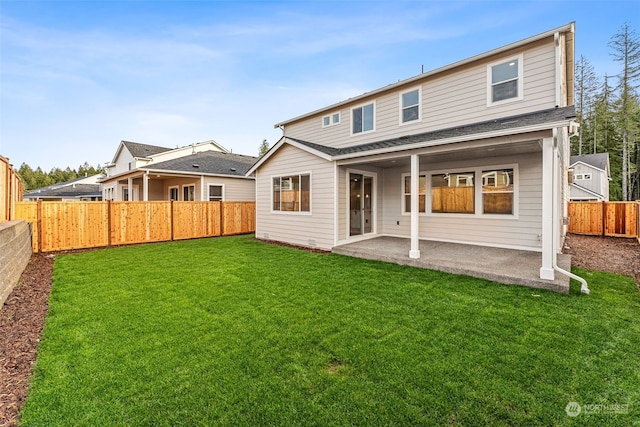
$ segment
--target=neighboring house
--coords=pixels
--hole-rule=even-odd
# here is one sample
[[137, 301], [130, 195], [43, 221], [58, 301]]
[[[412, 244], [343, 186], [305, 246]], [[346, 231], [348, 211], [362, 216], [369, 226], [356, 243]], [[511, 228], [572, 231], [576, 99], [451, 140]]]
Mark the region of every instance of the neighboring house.
[[181, 201], [255, 201], [255, 184], [253, 176], [246, 176], [246, 172], [257, 159], [256, 157], [233, 154], [213, 140], [174, 149], [125, 141], [121, 141], [112, 162], [106, 167], [107, 176], [101, 180], [103, 200], [132, 201], [174, 200]]
[[23, 195], [23, 201], [36, 201], [40, 200], [45, 201], [98, 201], [102, 200], [102, 194], [98, 181], [104, 176], [100, 174], [79, 178], [67, 182], [55, 184], [45, 187], [33, 190]]
[[598, 153], [578, 156], [571, 156], [569, 168], [573, 171], [573, 181], [570, 185], [570, 200], [575, 201], [609, 201], [609, 183], [611, 179], [609, 157], [609, 153]]
[[378, 89], [276, 124], [284, 135], [247, 173], [256, 175], [256, 237], [329, 250], [337, 246], [378, 236], [392, 236], [410, 239], [409, 258], [420, 258], [419, 239], [542, 252], [540, 278], [553, 280], [556, 257], [562, 247], [568, 195], [569, 134], [577, 128], [574, 109], [574, 27], [572, 23], [567, 25]]

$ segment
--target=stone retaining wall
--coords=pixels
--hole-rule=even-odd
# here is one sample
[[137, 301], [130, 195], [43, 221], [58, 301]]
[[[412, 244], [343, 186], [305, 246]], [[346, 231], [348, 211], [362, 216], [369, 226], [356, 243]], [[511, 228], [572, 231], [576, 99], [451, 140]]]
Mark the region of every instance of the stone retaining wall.
[[26, 267], [30, 259], [32, 252], [30, 227], [28, 223], [22, 220], [4, 222], [0, 223], [0, 309], [18, 281], [22, 273]]

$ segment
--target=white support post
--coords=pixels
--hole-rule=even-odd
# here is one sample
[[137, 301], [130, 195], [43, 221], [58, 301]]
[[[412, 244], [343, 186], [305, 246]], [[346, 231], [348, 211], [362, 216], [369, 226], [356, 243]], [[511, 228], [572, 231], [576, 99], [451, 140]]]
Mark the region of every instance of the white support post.
[[417, 154], [413, 154], [411, 157], [411, 230], [411, 248], [408, 256], [413, 259], [420, 259], [419, 240], [419, 158]]
[[128, 194], [128, 201], [133, 201], [133, 178], [129, 176], [127, 184]]
[[143, 201], [148, 201], [148, 191], [149, 177], [148, 172], [145, 172], [143, 176]]
[[540, 271], [540, 279], [554, 280], [554, 272], [553, 265], [555, 245], [553, 241], [553, 220], [554, 216], [553, 207], [554, 184], [553, 181], [554, 172], [553, 168], [554, 162], [554, 142], [553, 138], [544, 138], [542, 142], [542, 228], [541, 232], [542, 260]]

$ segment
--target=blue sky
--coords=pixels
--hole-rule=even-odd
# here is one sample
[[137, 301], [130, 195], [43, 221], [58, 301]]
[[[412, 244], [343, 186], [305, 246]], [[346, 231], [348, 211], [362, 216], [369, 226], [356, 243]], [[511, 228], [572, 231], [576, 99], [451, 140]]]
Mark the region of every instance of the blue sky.
[[86, 161], [95, 166], [110, 162], [121, 140], [174, 147], [212, 139], [237, 153], [255, 155], [263, 138], [273, 145], [282, 134], [273, 124], [421, 73], [478, 54], [569, 23], [576, 20], [576, 59], [582, 54], [593, 64], [599, 76], [619, 73], [619, 64], [612, 61], [607, 44], [626, 19], [638, 33], [637, 1], [454, 1], [203, 1], [56, 1], [0, 0], [0, 153], [18, 167], [24, 162], [34, 168], [77, 167]]

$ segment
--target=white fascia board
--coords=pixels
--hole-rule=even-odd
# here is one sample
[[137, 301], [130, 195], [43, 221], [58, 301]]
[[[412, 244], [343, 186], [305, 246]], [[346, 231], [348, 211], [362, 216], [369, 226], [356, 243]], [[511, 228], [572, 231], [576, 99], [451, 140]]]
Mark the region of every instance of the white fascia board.
[[316, 110], [276, 124], [275, 123], [274, 128], [283, 127], [290, 123], [298, 121], [330, 110], [334, 110], [351, 103], [389, 91], [395, 90], [399, 87], [413, 83], [425, 78], [435, 75], [478, 61], [483, 60], [492, 56], [525, 46], [534, 42], [550, 37], [555, 37], [556, 33], [569, 32], [574, 32], [575, 28], [575, 22], [570, 23], [562, 26], [516, 42], [482, 53], [462, 60], [418, 75], [383, 87]]
[[573, 183], [569, 186], [583, 192], [594, 196], [600, 199], [604, 199], [604, 196], [596, 192], [581, 186], [574, 183]]
[[549, 130], [560, 127], [565, 127], [569, 125], [570, 121], [561, 121], [563, 122], [548, 123], [520, 128], [510, 129], [460, 136], [405, 145], [394, 147], [387, 147], [379, 149], [362, 152], [352, 153], [335, 156], [331, 160], [340, 160], [360, 157], [364, 157], [372, 155], [390, 153], [415, 149], [426, 148], [441, 145], [451, 144], [476, 140], [502, 137], [511, 135], [535, 132], [540, 131]]

